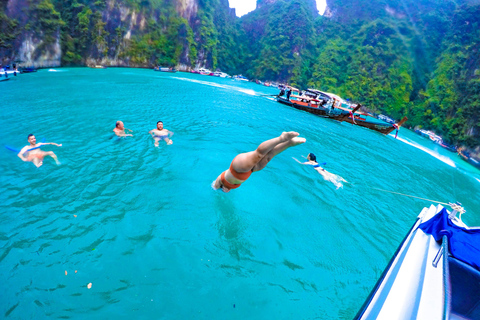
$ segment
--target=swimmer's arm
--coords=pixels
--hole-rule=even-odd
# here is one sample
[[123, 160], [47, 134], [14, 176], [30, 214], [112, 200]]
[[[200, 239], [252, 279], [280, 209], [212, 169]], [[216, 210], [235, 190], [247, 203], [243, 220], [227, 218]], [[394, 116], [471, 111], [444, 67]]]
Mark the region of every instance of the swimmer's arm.
[[297, 159], [292, 157], [293, 159], [294, 160], [301, 164], [309, 165], [313, 166], [314, 165], [310, 163], [310, 161], [305, 162], [301, 162], [297, 160]]
[[27, 161], [27, 160], [26, 156], [25, 158], [23, 154], [28, 150], [29, 146], [25, 146], [27, 147], [22, 148], [18, 154], [18, 156], [21, 160], [22, 158], [22, 161]]
[[169, 137], [171, 137], [175, 134], [172, 132], [167, 130], [168, 132]]
[[51, 143], [41, 143], [37, 144], [37, 146], [48, 145], [54, 145], [58, 147], [61, 147], [62, 145], [63, 144]]
[[114, 130], [115, 134], [119, 137], [122, 137], [133, 136], [132, 134], [128, 134], [124, 133], [123, 134], [119, 132], [115, 131]]
[[306, 165], [311, 164], [308, 162], [303, 163], [296, 159], [297, 158], [292, 157], [295, 161], [301, 164]]
[[133, 132], [133, 130], [125, 128], [124, 130], [130, 130], [128, 131]]

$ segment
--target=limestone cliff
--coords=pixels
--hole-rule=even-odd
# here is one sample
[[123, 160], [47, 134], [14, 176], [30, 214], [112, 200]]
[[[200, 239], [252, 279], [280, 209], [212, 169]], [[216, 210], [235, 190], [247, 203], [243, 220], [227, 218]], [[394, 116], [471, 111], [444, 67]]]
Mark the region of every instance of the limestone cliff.
[[[216, 62], [216, 45], [222, 40], [214, 39], [222, 32], [222, 24], [236, 21], [235, 11], [228, 7], [228, 0], [215, 1], [201, 0], [177, 0], [173, 1], [157, 0], [128, 1], [112, 0], [85, 1], [81, 4], [75, 0], [5, 0], [0, 3], [0, 15], [15, 33], [14, 39], [6, 39], [5, 45], [0, 44], [0, 62], [4, 64], [19, 60], [23, 66], [48, 67], [52, 66], [101, 64], [111, 66], [125, 66], [150, 67], [157, 64], [175, 65], [188, 70], [192, 65], [213, 67]], [[213, 21], [217, 18], [221, 20], [218, 27]]]

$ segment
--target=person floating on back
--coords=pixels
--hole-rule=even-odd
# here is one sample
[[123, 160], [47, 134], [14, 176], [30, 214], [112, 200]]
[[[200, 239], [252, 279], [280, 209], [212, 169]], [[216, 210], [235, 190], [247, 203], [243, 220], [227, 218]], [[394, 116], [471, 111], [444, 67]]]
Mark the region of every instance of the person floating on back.
[[118, 137], [122, 137], [133, 136], [132, 134], [128, 134], [124, 131], [126, 130], [130, 130], [128, 131], [132, 132], [132, 130], [128, 129], [125, 128], [123, 123], [122, 121], [118, 121], [116, 122], [116, 126], [113, 130], [114, 132]]
[[172, 135], [173, 137], [173, 132], [163, 128], [163, 122], [158, 120], [157, 124], [157, 128], [150, 131], [149, 130], [149, 134], [151, 134], [155, 141], [155, 146], [158, 147], [159, 145], [159, 140], [163, 140], [168, 144], [166, 145], [170, 145], [174, 142], [170, 139]]
[[228, 192], [232, 189], [238, 188], [244, 182], [248, 179], [252, 172], [261, 171], [273, 157], [290, 147], [298, 145], [306, 142], [305, 138], [298, 137], [299, 133], [295, 132], [283, 132], [279, 137], [268, 140], [260, 144], [256, 150], [250, 152], [238, 154], [231, 163], [230, 168], [223, 172], [212, 184], [212, 188], [216, 190], [221, 188], [223, 192]]
[[40, 167], [43, 163], [44, 156], [51, 156], [55, 161], [57, 165], [61, 165], [56, 156], [52, 151], [46, 152], [40, 150], [40, 147], [46, 145], [54, 145], [60, 147], [62, 146], [62, 144], [50, 143], [36, 143], [36, 137], [32, 134], [28, 134], [28, 140], [29, 144], [21, 149], [18, 155], [23, 161], [28, 162], [32, 162], [36, 167]]
[[305, 165], [310, 165], [320, 174], [321, 174], [324, 179], [324, 180], [332, 182], [337, 188], [343, 187], [342, 181], [343, 182], [349, 183], [346, 180], [339, 176], [334, 174], [327, 171], [322, 167], [318, 163], [316, 160], [316, 156], [312, 153], [309, 153], [305, 159], [309, 160], [303, 163], [298, 160], [296, 158], [292, 158], [299, 163]]

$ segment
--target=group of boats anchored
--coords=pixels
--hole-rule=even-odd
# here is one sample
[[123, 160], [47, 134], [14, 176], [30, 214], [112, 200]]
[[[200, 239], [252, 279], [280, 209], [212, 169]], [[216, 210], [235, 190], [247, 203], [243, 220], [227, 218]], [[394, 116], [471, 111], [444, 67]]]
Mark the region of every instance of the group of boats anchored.
[[480, 159], [476, 158], [469, 153], [465, 148], [450, 145], [444, 142], [442, 137], [429, 130], [420, 129], [416, 129], [415, 132], [420, 135], [428, 139], [446, 149], [452, 152], [457, 153], [460, 158], [475, 167], [480, 169]]
[[[246, 82], [250, 81], [250, 80], [242, 75], [236, 75], [232, 76], [226, 73], [220, 71], [216, 71], [214, 72], [208, 69], [204, 68], [200, 68], [192, 70], [189, 72], [204, 75], [219, 77], [224, 78], [229, 78], [240, 81], [246, 81]], [[168, 72], [172, 72], [173, 73], [178, 71], [175, 68], [163, 67], [158, 66], [154, 68], [154, 71]]]

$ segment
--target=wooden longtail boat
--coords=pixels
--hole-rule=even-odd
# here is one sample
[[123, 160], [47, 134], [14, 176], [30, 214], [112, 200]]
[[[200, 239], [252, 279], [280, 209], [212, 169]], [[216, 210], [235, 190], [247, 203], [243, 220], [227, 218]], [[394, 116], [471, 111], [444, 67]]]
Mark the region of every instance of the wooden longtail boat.
[[[298, 100], [289, 100], [283, 97], [277, 97], [277, 101], [283, 104], [294, 107], [294, 108], [312, 113], [316, 115], [323, 116], [327, 116], [327, 108], [325, 108], [319, 104], [310, 102], [306, 102]], [[310, 100], [312, 99], [307, 98], [304, 100]]]
[[[367, 114], [361, 112], [357, 112], [361, 105], [359, 104], [353, 109], [349, 109], [341, 107], [324, 107], [323, 101], [307, 97], [296, 95], [291, 95], [289, 100], [288, 98], [281, 96], [277, 96], [277, 101], [281, 103], [295, 108], [304, 111], [323, 117], [342, 122], [343, 121], [379, 132], [383, 134], [387, 135], [396, 130], [407, 121], [408, 117], [404, 117], [400, 122], [393, 124], [367, 120]], [[291, 91], [297, 92], [298, 88]]]
[[[405, 117], [398, 123], [392, 124], [385, 122], [383, 123], [375, 121], [367, 121], [367, 114], [360, 112], [356, 113], [352, 110], [349, 117], [343, 120], [344, 121], [356, 125], [370, 129], [381, 133], [387, 135], [394, 131], [399, 129], [399, 127], [403, 125], [409, 118]], [[340, 109], [349, 110], [342, 108], [340, 107]]]

